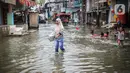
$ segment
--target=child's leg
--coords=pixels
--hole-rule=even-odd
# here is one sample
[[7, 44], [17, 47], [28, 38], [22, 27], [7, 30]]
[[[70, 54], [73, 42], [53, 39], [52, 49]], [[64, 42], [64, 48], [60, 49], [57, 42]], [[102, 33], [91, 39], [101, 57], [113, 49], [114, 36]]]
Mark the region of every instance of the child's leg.
[[58, 52], [59, 46], [59, 42], [60, 41], [56, 40], [55, 48], [55, 52]]
[[124, 44], [122, 39], [120, 43], [122, 47]]
[[[116, 42], [117, 37], [118, 36], [114, 35], [114, 39]], [[117, 39], [117, 41], [118, 41], [118, 40]]]
[[94, 30], [91, 30], [91, 34], [93, 35], [94, 34]]
[[120, 47], [121, 43], [121, 42], [118, 38], [117, 42]]

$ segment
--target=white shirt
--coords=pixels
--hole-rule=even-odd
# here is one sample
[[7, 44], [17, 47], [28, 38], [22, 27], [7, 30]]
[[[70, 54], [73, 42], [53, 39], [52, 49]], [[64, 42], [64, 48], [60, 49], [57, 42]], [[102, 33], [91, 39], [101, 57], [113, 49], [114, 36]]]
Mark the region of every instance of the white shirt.
[[59, 34], [61, 30], [60, 25], [56, 25], [55, 31], [57, 35], [58, 34]]
[[118, 39], [120, 40], [124, 40], [124, 32], [119, 32], [118, 30]]

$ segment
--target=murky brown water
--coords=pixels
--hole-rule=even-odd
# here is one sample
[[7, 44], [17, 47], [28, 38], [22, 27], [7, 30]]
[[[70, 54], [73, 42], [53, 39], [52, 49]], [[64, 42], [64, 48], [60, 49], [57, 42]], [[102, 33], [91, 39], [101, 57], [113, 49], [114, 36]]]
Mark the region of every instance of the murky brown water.
[[76, 31], [75, 27], [73, 26], [66, 27], [65, 34], [65, 46], [66, 52], [62, 54], [55, 54], [54, 49], [54, 42], [49, 42], [48, 38], [47, 40], [49, 34], [52, 32], [53, 25], [51, 26], [47, 26], [41, 25], [39, 31], [37, 31], [28, 35], [21, 37], [7, 37], [3, 39], [0, 39], [0, 73], [39, 73], [37, 72], [46, 73], [130, 73], [130, 51], [129, 43], [125, 43], [128, 45], [123, 48], [119, 48], [115, 46], [117, 44], [114, 42], [112, 42], [108, 40], [94, 39], [91, 38], [87, 29], [82, 30], [81, 27], [79, 31]]

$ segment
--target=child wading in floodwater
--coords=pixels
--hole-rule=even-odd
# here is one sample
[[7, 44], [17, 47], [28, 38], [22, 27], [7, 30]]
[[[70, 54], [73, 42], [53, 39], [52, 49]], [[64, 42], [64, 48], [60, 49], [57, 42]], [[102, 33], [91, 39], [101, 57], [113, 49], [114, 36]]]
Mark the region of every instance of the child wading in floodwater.
[[101, 37], [102, 39], [104, 37], [104, 33], [102, 31], [100, 35]]
[[91, 35], [94, 35], [94, 28], [95, 28], [93, 24], [91, 27]]
[[124, 44], [124, 40], [125, 36], [124, 38], [125, 32], [122, 27], [120, 27], [118, 32], [117, 37], [117, 39], [118, 37], [117, 42], [119, 46], [123, 46]]

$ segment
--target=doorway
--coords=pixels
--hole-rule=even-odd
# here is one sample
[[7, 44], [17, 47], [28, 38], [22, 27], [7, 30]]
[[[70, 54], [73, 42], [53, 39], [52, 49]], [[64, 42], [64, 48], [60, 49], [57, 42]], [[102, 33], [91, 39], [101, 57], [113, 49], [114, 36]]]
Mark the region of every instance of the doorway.
[[3, 25], [7, 25], [7, 15], [8, 9], [4, 7], [2, 9], [2, 17]]

